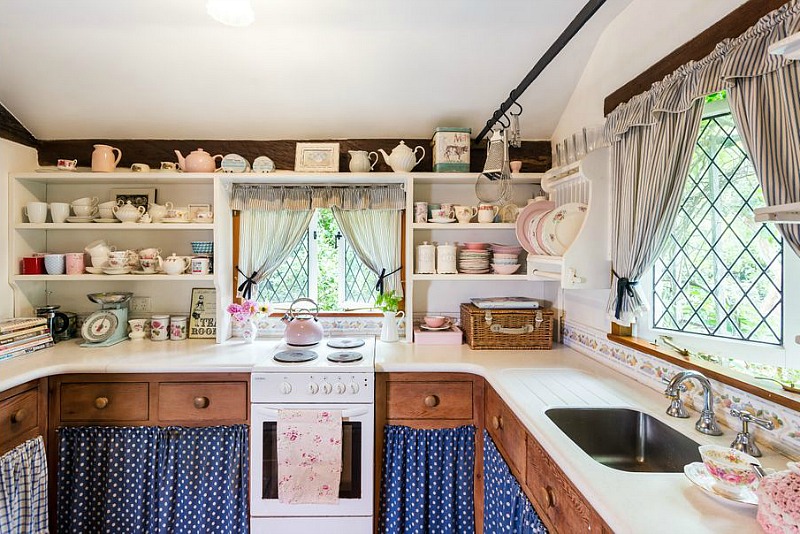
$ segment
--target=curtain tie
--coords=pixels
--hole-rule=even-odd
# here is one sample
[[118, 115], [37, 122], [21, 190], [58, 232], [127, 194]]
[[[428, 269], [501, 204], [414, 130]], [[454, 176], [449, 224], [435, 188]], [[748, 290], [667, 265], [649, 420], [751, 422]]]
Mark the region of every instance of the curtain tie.
[[254, 271], [249, 277], [237, 266], [236, 267], [237, 271], [244, 277], [245, 277], [245, 281], [238, 286], [237, 291], [242, 297], [248, 300], [251, 298], [253, 288], [256, 284], [255, 279], [258, 271]]
[[375, 289], [379, 294], [383, 294], [384, 284], [385, 279], [394, 274], [400, 271], [403, 265], [391, 272], [387, 274], [385, 268], [382, 268], [381, 272], [378, 278]]
[[631, 299], [634, 295], [633, 287], [637, 285], [639, 281], [632, 281], [625, 277], [620, 277], [612, 268], [612, 274], [619, 279], [618, 280], [617, 292], [615, 310], [615, 318], [620, 320], [622, 309], [622, 301], [626, 294]]

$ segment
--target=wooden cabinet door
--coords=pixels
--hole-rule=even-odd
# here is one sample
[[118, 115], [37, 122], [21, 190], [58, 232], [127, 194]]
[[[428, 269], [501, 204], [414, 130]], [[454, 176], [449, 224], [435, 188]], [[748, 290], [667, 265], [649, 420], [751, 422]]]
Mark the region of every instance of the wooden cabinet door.
[[515, 475], [520, 480], [525, 481], [526, 457], [526, 431], [520, 421], [491, 387], [487, 385], [485, 396], [485, 421], [487, 429]]
[[0, 398], [0, 455], [4, 454], [20, 444], [39, 435], [46, 436], [46, 403], [42, 397], [42, 392], [46, 390], [46, 378], [44, 382], [34, 381], [26, 383], [1, 393]]

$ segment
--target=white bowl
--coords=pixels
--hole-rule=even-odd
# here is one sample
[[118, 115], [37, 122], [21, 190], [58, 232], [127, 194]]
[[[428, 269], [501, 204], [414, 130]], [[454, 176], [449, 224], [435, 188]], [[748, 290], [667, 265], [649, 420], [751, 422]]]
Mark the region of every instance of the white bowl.
[[520, 268], [520, 264], [508, 265], [493, 263], [492, 266], [493, 269], [496, 274], [509, 275], [514, 273]]

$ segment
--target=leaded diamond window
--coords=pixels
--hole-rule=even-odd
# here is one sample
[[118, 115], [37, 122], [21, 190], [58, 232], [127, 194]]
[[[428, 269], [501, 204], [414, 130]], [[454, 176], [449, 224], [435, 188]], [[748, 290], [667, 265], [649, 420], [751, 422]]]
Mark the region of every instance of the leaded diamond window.
[[668, 242], [654, 265], [653, 326], [660, 329], [777, 345], [782, 344], [783, 314], [782, 298], [783, 282], [782, 240], [775, 226], [753, 222], [753, 209], [765, 206], [763, 195], [752, 165], [747, 157], [730, 111], [703, 118], [683, 194], [682, 203]]

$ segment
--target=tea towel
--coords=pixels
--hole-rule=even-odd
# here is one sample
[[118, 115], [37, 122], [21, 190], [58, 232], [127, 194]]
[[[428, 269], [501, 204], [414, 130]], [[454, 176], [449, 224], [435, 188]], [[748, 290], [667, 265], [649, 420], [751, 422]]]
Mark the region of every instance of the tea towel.
[[42, 437], [38, 436], [19, 445], [7, 453], [0, 457], [0, 532], [11, 534], [35, 534], [48, 532], [47, 473], [46, 454]]
[[277, 427], [278, 489], [279, 502], [286, 504], [337, 504], [342, 468], [342, 411], [285, 409], [279, 411]]

